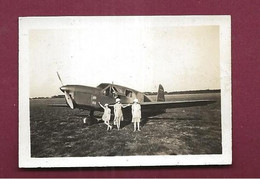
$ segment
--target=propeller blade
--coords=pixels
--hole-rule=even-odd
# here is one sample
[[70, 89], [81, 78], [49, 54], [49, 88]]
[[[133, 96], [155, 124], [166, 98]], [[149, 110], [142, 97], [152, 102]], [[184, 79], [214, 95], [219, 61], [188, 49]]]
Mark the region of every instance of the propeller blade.
[[73, 100], [70, 95], [65, 89], [63, 91], [62, 88], [64, 88], [64, 86], [60, 76], [58, 72], [57, 71], [57, 75], [62, 85], [61, 89], [64, 93], [65, 94], [65, 98], [67, 103], [71, 109], [75, 109], [74, 108]]
[[71, 97], [67, 91], [64, 91], [65, 97], [67, 103], [71, 109], [74, 109], [74, 106], [73, 101]]
[[57, 71], [57, 75], [62, 85], [63, 86], [64, 86], [62, 81], [58, 72]]

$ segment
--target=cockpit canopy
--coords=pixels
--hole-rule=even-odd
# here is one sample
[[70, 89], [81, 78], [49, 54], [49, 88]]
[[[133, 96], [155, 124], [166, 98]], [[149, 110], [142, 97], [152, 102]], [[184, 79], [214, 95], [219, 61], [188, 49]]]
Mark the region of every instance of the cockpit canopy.
[[133, 97], [133, 93], [134, 91], [125, 87], [117, 85], [106, 83], [101, 83], [101, 84], [97, 86], [97, 88], [101, 88], [102, 89], [102, 93], [106, 96], [112, 96], [116, 98], [117, 97], [124, 96], [129, 97]]

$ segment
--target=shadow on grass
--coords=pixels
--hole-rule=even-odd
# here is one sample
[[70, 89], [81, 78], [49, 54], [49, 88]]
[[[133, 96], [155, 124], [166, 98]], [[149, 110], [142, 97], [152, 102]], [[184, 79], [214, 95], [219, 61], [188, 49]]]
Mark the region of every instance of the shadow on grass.
[[148, 118], [142, 118], [140, 124], [141, 127], [144, 127], [149, 120]]
[[[121, 128], [123, 128], [131, 124], [132, 122], [132, 120], [123, 120], [125, 121], [121, 121], [120, 129]], [[145, 126], [145, 125], [148, 121], [150, 119], [146, 118], [142, 118], [140, 124], [141, 127]]]
[[[73, 115], [70, 116], [83, 117], [89, 117], [89, 114], [75, 114]], [[95, 118], [101, 118], [103, 116], [101, 115], [94, 115]]]
[[131, 120], [123, 120], [125, 121], [121, 121], [120, 126], [120, 128], [123, 128], [131, 124]]
[[[157, 117], [159, 118], [142, 118], [140, 124], [141, 127], [144, 127], [147, 123], [149, 120], [153, 120], [157, 121], [162, 120], [168, 120], [168, 122], [174, 122], [176, 120], [202, 120], [199, 118], [167, 118], [163, 117], [165, 118], [161, 118]], [[131, 124], [133, 122], [130, 120], [125, 120], [121, 122], [121, 128], [123, 128]]]
[[180, 118], [170, 117], [152, 117], [154, 118], [149, 118], [149, 120], [170, 120], [174, 121], [175, 120], [203, 120], [201, 118], [197, 118], [187, 117], [183, 118], [185, 117]]

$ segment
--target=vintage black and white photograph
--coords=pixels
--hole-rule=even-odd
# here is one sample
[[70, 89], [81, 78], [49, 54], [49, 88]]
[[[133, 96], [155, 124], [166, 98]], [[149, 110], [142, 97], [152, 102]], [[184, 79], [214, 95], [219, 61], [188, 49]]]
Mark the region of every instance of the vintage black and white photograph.
[[230, 16], [91, 16], [85, 17], [19, 17], [19, 167], [23, 168], [50, 167], [93, 167], [116, 166], [164, 166], [187, 165], [226, 165], [232, 163], [231, 128], [231, 27]]

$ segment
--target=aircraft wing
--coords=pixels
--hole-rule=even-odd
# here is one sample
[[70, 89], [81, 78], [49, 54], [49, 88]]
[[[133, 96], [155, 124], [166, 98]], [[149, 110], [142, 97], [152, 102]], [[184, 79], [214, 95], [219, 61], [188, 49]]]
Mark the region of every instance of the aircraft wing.
[[216, 102], [212, 100], [187, 100], [185, 101], [172, 101], [154, 102], [144, 102], [140, 104], [143, 110], [144, 109], [153, 109], [151, 108], [160, 109], [177, 108], [188, 107], [197, 106], [201, 106], [209, 104]]

